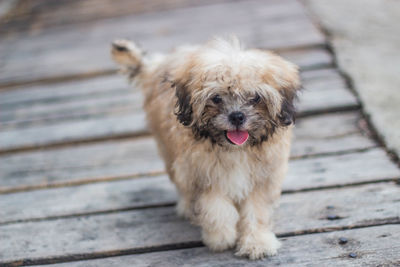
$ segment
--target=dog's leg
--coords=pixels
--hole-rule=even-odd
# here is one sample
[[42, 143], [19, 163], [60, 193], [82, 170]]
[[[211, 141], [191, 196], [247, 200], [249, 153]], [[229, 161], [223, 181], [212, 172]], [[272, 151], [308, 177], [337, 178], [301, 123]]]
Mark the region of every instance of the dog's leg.
[[178, 215], [179, 216], [184, 218], [189, 219], [191, 215], [190, 204], [190, 202], [187, 197], [183, 196], [180, 196], [178, 202], [176, 206], [176, 211]]
[[240, 220], [238, 225], [239, 237], [236, 255], [241, 256], [246, 256], [253, 260], [259, 259], [268, 256], [275, 255], [280, 246], [280, 244], [272, 230], [272, 216], [274, 207], [280, 196], [282, 178], [284, 177], [285, 172], [285, 168], [283, 167], [265, 184], [256, 186], [254, 190], [250, 194], [247, 199], [240, 204]]
[[212, 251], [220, 251], [234, 247], [237, 237], [236, 225], [239, 218], [239, 215], [237, 210], [233, 203], [228, 199], [220, 194], [219, 192], [211, 191], [212, 192], [203, 193], [199, 198], [195, 204], [195, 213], [196, 215], [195, 222], [199, 224], [202, 228], [202, 235], [203, 241]]

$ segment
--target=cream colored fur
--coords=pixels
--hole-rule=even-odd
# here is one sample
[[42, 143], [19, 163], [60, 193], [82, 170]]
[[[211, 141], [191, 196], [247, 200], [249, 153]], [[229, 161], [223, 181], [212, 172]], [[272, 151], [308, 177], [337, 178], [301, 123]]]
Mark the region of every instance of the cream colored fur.
[[[282, 90], [294, 90], [300, 86], [297, 69], [294, 65], [269, 52], [257, 50], [243, 50], [236, 39], [229, 41], [217, 39], [202, 46], [189, 46], [178, 48], [170, 54], [162, 56], [144, 57], [142, 52], [131, 42], [120, 40], [115, 43], [112, 52], [114, 58], [142, 90], [145, 97], [144, 107], [151, 130], [157, 141], [160, 153], [165, 162], [167, 172], [179, 191], [180, 197], [177, 207], [178, 214], [190, 219], [194, 223], [202, 227], [202, 237], [205, 244], [212, 250], [219, 251], [235, 247], [238, 255], [255, 259], [275, 255], [280, 245], [272, 231], [272, 214], [280, 195], [282, 181], [286, 173], [289, 154], [292, 126], [277, 127], [276, 132], [265, 141], [257, 145], [234, 146], [228, 143], [214, 144], [209, 139], [196, 139], [191, 129], [192, 125], [204, 115], [204, 110], [211, 96], [217, 92], [226, 93], [227, 87], [231, 88], [229, 93], [243, 98], [248, 94], [258, 93], [267, 100], [268, 116], [274, 117], [281, 111], [282, 97]], [[179, 83], [185, 84], [191, 95], [191, 104], [193, 108], [193, 120], [189, 126], [182, 125], [176, 118], [176, 91]], [[222, 113], [218, 122], [223, 127], [231, 127]], [[241, 106], [236, 102], [229, 105], [227, 109], [237, 110]]]

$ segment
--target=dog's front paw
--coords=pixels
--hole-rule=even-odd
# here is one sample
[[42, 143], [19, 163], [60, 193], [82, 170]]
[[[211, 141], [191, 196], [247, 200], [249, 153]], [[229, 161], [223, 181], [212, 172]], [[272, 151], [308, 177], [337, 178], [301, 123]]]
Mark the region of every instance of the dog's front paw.
[[248, 257], [249, 259], [254, 260], [261, 259], [268, 256], [272, 256], [277, 254], [277, 250], [279, 249], [281, 245], [274, 233], [269, 231], [262, 233], [257, 233], [245, 236], [242, 237], [239, 242], [237, 251], [235, 255]]
[[224, 231], [211, 231], [205, 230], [203, 229], [202, 233], [202, 237], [203, 241], [207, 247], [208, 247], [213, 251], [222, 251], [234, 247], [236, 242], [237, 236], [236, 229], [224, 229]]

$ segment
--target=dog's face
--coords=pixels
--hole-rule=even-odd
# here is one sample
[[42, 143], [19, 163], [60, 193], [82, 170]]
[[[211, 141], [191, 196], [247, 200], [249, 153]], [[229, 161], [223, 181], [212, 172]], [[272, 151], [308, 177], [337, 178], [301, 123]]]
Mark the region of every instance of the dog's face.
[[193, 53], [172, 72], [173, 82], [176, 89], [177, 103], [176, 115], [179, 121], [187, 127], [191, 127], [196, 138], [205, 138], [218, 145], [227, 147], [257, 145], [265, 141], [275, 132], [278, 127], [286, 127], [294, 122], [294, 112], [293, 101], [300, 84], [296, 66], [271, 53], [258, 50], [241, 50], [238, 44], [215, 40]]

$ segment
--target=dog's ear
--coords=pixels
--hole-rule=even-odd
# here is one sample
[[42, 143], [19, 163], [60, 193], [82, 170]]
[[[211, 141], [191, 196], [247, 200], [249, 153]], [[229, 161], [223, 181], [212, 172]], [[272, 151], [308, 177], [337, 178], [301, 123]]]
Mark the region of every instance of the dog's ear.
[[285, 86], [281, 87], [280, 93], [282, 97], [281, 108], [280, 112], [278, 116], [281, 126], [287, 126], [295, 123], [296, 112], [295, 103], [294, 103], [297, 99], [298, 91], [302, 88], [299, 76], [296, 70], [296, 74], [292, 76], [292, 79], [286, 81]]
[[171, 87], [175, 89], [176, 101], [175, 110], [175, 114], [178, 120], [182, 125], [186, 126], [190, 126], [193, 121], [193, 110], [191, 101], [192, 99], [191, 91], [189, 87], [190, 84], [193, 84], [193, 76], [191, 72], [195, 64], [195, 60], [191, 54], [186, 56], [184, 60], [174, 68], [173, 68], [166, 74], [171, 84]]
[[266, 84], [270, 85], [278, 91], [281, 97], [280, 109], [277, 110], [277, 115], [276, 122], [282, 126], [287, 126], [294, 123], [296, 110], [295, 109], [294, 102], [297, 98], [297, 93], [301, 86], [298, 68], [297, 66], [277, 55], [273, 53], [264, 51], [261, 55], [267, 56], [267, 63], [263, 69], [261, 70], [263, 74], [262, 79]]
[[297, 66], [281, 58], [279, 62], [277, 59], [277, 63], [280, 67], [282, 71], [280, 73], [276, 73], [272, 76], [275, 80], [275, 85], [279, 92], [282, 98], [281, 107], [278, 117], [281, 126], [287, 126], [295, 123], [295, 118], [296, 114], [295, 103], [294, 103], [297, 99], [298, 91], [302, 88], [300, 80], [299, 72]]
[[185, 84], [177, 82], [172, 84], [173, 87], [175, 87], [175, 93], [177, 98], [176, 105], [175, 114], [180, 123], [181, 123], [185, 126], [189, 126], [192, 122], [193, 118], [192, 117], [193, 109], [192, 111], [191, 99], [191, 95], [188, 89]]
[[283, 126], [288, 126], [295, 123], [296, 111], [294, 104], [294, 101], [297, 99], [296, 94], [290, 93], [290, 94], [284, 91], [281, 93], [282, 97], [281, 109], [278, 116], [280, 123]]

